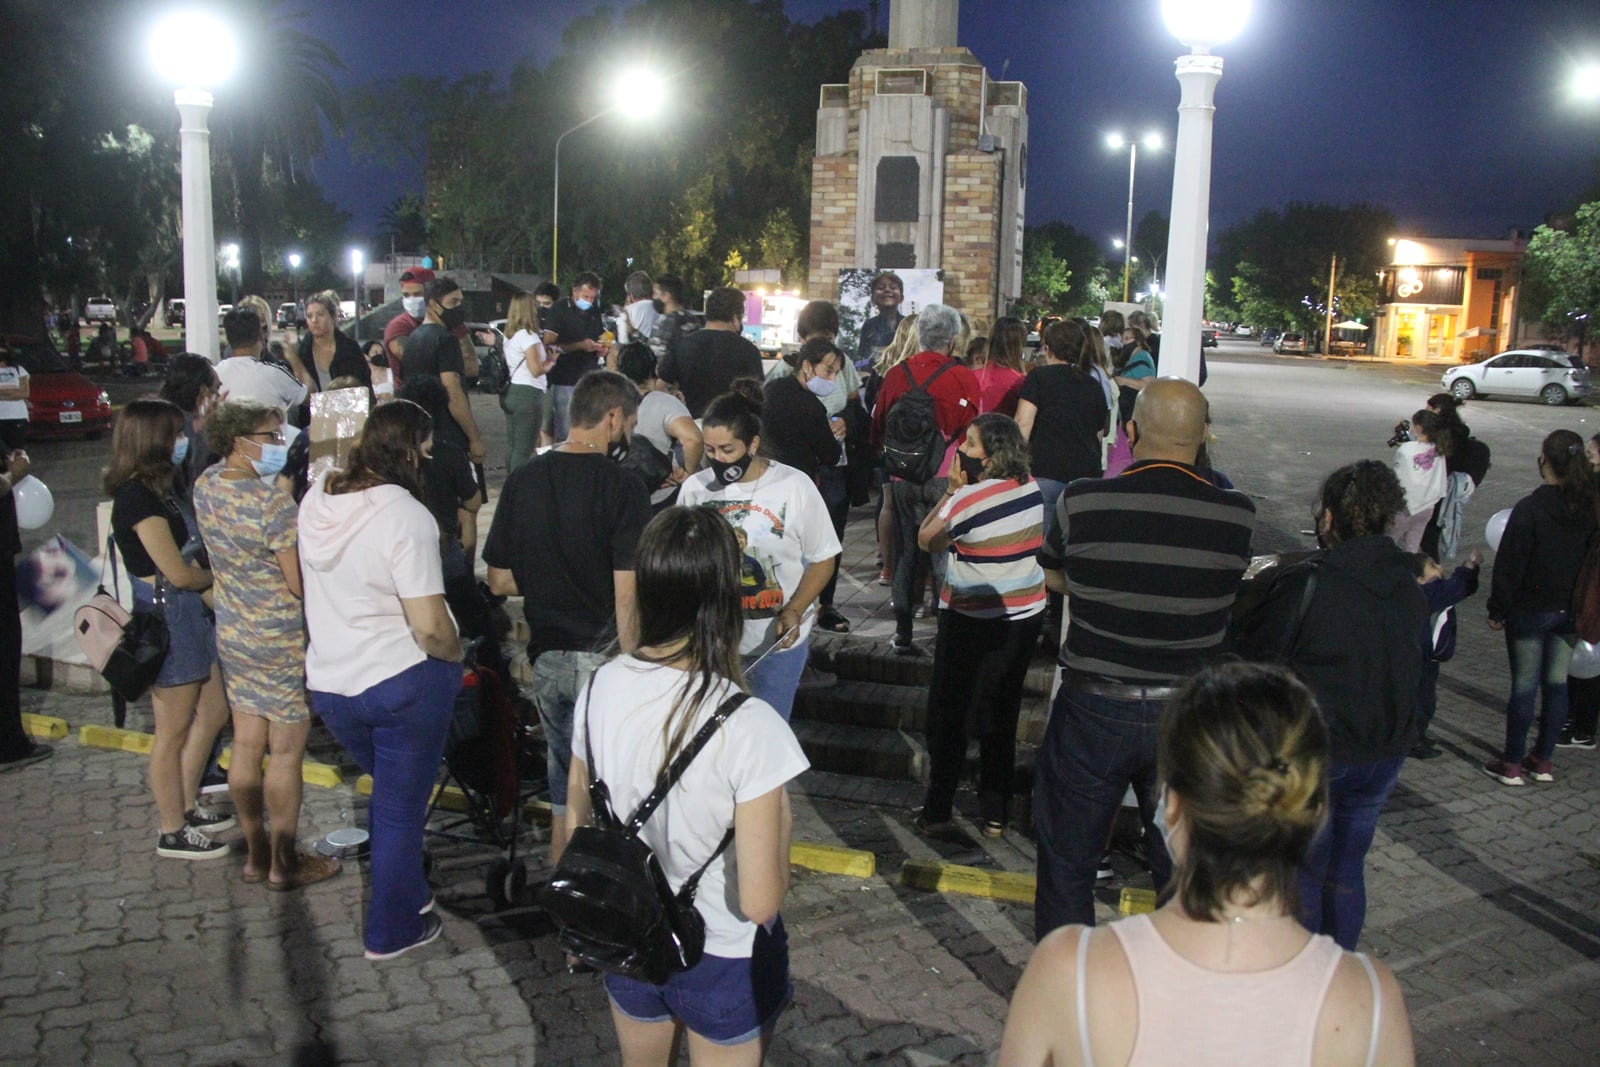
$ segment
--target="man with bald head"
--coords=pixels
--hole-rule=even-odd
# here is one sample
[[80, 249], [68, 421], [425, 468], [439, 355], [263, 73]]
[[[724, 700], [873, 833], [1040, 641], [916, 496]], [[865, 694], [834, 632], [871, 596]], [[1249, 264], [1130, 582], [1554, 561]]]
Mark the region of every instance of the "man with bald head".
[[1232, 604], [1249, 558], [1255, 507], [1242, 493], [1220, 489], [1193, 465], [1206, 430], [1208, 404], [1197, 386], [1180, 378], [1153, 380], [1141, 393], [1125, 429], [1136, 461], [1116, 478], [1076, 480], [1066, 487], [1057, 505], [1057, 523], [1041, 553], [1047, 587], [1068, 597], [1068, 618], [1059, 660], [1063, 673], [1038, 759], [1034, 792], [1037, 846], [1036, 937], [1067, 924], [1093, 925], [1096, 871], [1116, 813], [1130, 784], [1138, 800], [1151, 872], [1158, 890], [1171, 878], [1171, 863], [1155, 821], [1157, 724], [1164, 705], [1185, 677], [1228, 652]]

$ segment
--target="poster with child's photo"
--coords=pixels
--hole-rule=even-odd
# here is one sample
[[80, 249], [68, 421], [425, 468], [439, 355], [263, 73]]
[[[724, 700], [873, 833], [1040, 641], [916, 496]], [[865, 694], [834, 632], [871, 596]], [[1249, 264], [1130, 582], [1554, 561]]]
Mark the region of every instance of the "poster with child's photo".
[[916, 314], [919, 309], [944, 301], [943, 271], [939, 269], [890, 269], [853, 268], [840, 270], [837, 306], [840, 318], [840, 330], [836, 340], [841, 350], [861, 367], [891, 340], [901, 318]]

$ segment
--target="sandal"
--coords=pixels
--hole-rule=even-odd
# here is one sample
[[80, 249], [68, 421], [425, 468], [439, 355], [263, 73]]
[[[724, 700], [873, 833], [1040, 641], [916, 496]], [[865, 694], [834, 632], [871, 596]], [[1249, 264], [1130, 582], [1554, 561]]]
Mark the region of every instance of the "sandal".
[[242, 871], [240, 877], [242, 882], [246, 884], [258, 884], [266, 880], [268, 876], [266, 873], [257, 873], [253, 874]]
[[303, 854], [299, 856], [298, 870], [292, 879], [283, 882], [267, 881], [267, 888], [274, 892], [287, 892], [302, 888], [328, 879], [340, 873], [342, 865], [338, 859], [313, 854]]

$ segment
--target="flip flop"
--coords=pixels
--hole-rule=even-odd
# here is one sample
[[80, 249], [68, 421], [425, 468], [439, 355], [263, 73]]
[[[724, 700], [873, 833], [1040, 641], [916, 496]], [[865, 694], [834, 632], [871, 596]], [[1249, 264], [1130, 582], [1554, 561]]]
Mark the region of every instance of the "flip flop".
[[299, 859], [299, 870], [292, 880], [281, 882], [267, 881], [267, 888], [274, 892], [287, 892], [302, 888], [328, 879], [340, 873], [342, 865], [337, 859], [309, 854], [302, 854]]
[[260, 873], [252, 874], [245, 872], [241, 872], [241, 881], [247, 884], [258, 884], [266, 880], [268, 876], [266, 873]]

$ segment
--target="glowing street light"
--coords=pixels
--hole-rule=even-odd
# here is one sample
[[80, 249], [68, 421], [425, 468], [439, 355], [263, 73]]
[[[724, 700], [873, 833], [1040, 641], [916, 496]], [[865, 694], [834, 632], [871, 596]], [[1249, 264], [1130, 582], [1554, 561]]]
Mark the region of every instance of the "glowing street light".
[[[1115, 243], [1117, 248], [1131, 249], [1133, 212], [1134, 184], [1137, 150], [1140, 143], [1150, 150], [1158, 150], [1163, 146], [1159, 133], [1150, 130], [1139, 140], [1125, 139], [1120, 132], [1109, 133], [1106, 137], [1106, 145], [1110, 150], [1119, 151], [1126, 147], [1129, 153], [1129, 176], [1126, 224], [1126, 235], [1123, 241]], [[1128, 301], [1131, 268], [1130, 257], [1125, 253], [1123, 295], [1123, 302]]]
[[240, 249], [238, 243], [228, 243], [219, 248], [224, 268], [228, 273], [230, 288], [230, 303], [237, 304], [238, 298], [240, 259]]
[[235, 65], [235, 41], [227, 25], [211, 13], [199, 9], [175, 12], [154, 25], [148, 43], [152, 64], [165, 80], [176, 86], [175, 102], [180, 114], [183, 255], [185, 295], [187, 299], [185, 348], [216, 361], [219, 357], [216, 293], [216, 252], [213, 228], [208, 118], [214, 100], [209, 88], [227, 80]]
[[1569, 90], [1573, 98], [1582, 103], [1600, 103], [1600, 60], [1581, 63], [1572, 70]]
[[353, 334], [355, 342], [360, 343], [360, 313], [361, 277], [364, 264], [364, 253], [359, 249], [352, 249], [350, 253], [350, 260], [353, 279], [353, 303], [354, 313]]
[[567, 136], [613, 113], [622, 112], [630, 121], [656, 117], [662, 106], [666, 90], [666, 83], [658, 74], [646, 68], [636, 67], [621, 72], [612, 82], [612, 104], [562, 133], [555, 142], [554, 159], [552, 223], [552, 252], [550, 282], [557, 283], [559, 231], [560, 146]]
[[1222, 74], [1223, 61], [1210, 50], [1241, 33], [1250, 14], [1251, 0], [1162, 0], [1162, 16], [1171, 34], [1192, 50], [1175, 61], [1176, 75], [1181, 87], [1169, 235], [1162, 352], [1163, 372], [1198, 381], [1199, 373], [1211, 171], [1215, 88]]
[[290, 252], [287, 257], [287, 261], [290, 268], [292, 284], [292, 301], [298, 306], [298, 272], [302, 262], [302, 255], [297, 252]]

